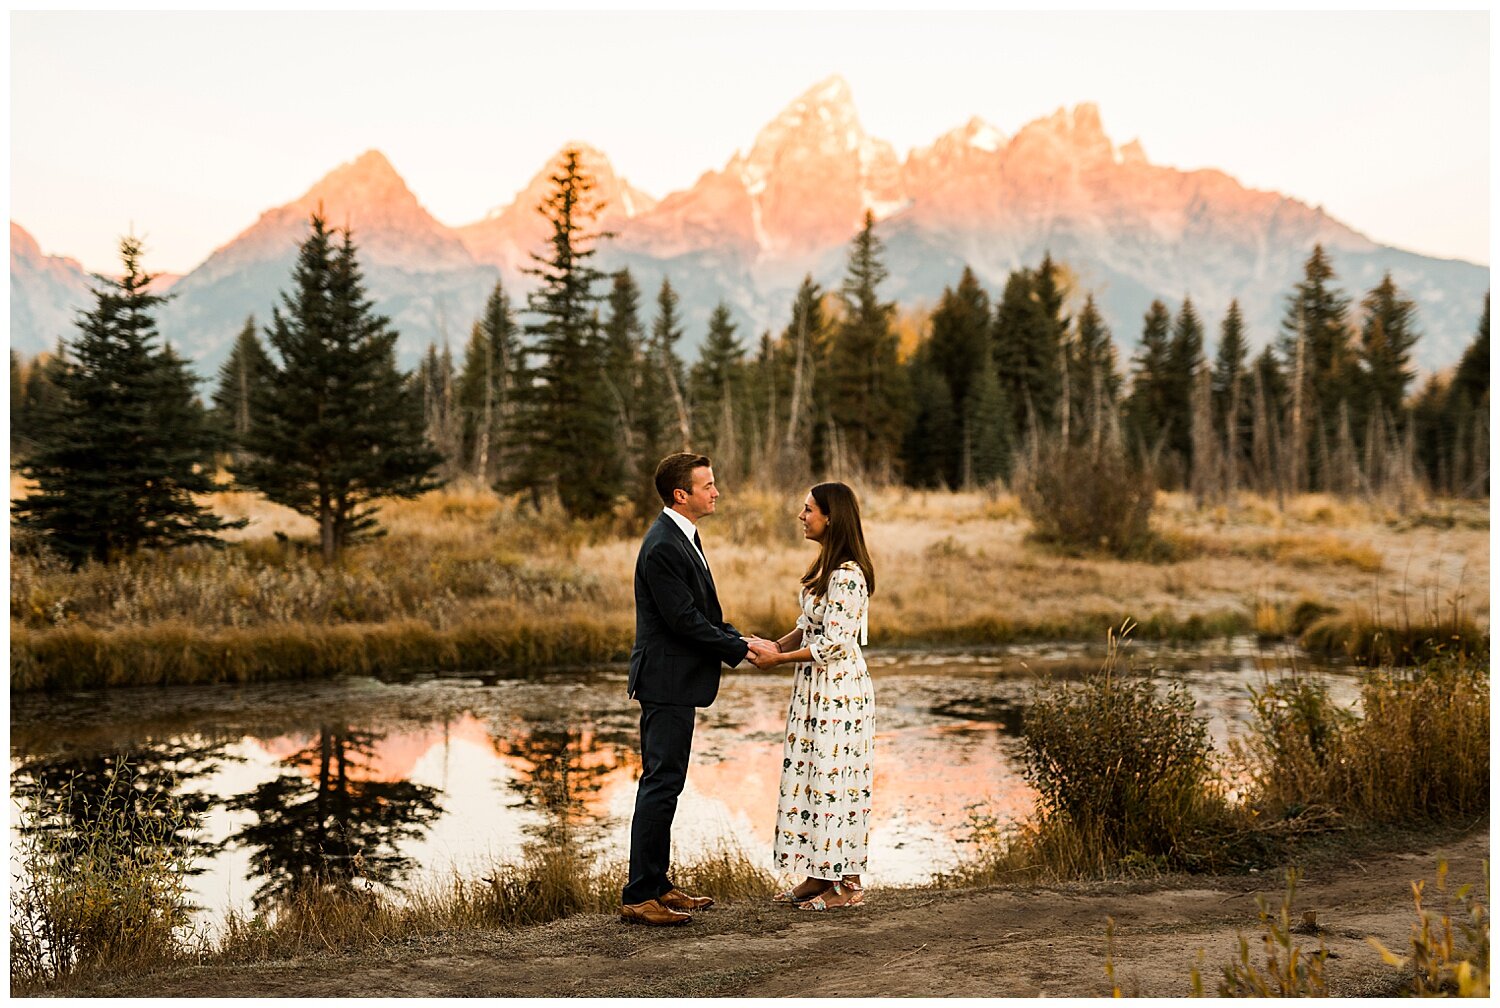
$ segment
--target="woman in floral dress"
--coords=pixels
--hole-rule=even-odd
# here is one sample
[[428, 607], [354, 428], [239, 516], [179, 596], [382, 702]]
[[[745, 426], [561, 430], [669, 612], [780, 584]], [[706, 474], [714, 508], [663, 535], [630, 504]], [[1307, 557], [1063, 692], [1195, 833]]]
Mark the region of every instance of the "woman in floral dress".
[[805, 876], [799, 884], [774, 898], [810, 911], [854, 907], [863, 904], [861, 877], [866, 868], [871, 801], [874, 698], [870, 676], [860, 647], [867, 642], [867, 604], [875, 588], [874, 570], [864, 540], [856, 496], [847, 485], [835, 482], [813, 486], [799, 516], [805, 538], [820, 544], [819, 554], [802, 579], [801, 614], [794, 629], [777, 642], [780, 649], [764, 666], [794, 662], [796, 669], [786, 728], [773, 859], [778, 871]]

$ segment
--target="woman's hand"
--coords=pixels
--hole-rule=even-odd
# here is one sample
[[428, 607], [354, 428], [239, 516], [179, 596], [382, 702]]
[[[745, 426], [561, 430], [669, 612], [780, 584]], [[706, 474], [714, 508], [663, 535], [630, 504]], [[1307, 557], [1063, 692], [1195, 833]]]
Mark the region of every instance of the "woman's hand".
[[776, 642], [753, 636], [744, 638], [748, 646], [747, 657], [756, 668], [765, 669], [774, 667], [780, 663], [780, 648]]

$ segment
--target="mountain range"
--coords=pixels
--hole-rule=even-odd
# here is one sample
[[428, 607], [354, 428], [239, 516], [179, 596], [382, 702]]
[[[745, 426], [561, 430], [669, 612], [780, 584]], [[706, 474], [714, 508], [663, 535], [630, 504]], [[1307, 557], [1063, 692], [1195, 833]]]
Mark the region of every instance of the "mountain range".
[[[689, 346], [701, 340], [714, 304], [727, 302], [746, 345], [785, 326], [794, 292], [805, 274], [835, 290], [844, 276], [848, 244], [868, 210], [874, 214], [889, 275], [881, 294], [908, 307], [931, 306], [968, 264], [996, 297], [1010, 271], [1051, 256], [1070, 268], [1079, 293], [1092, 291], [1124, 355], [1134, 347], [1148, 303], [1160, 297], [1174, 310], [1189, 295], [1211, 327], [1238, 297], [1253, 348], [1276, 337], [1286, 298], [1315, 242], [1327, 248], [1343, 289], [1356, 302], [1388, 272], [1418, 308], [1417, 364], [1428, 371], [1454, 362], [1474, 332], [1489, 283], [1488, 267], [1384, 247], [1316, 208], [1278, 193], [1251, 189], [1213, 168], [1187, 171], [1151, 163], [1138, 140], [1117, 147], [1105, 132], [1097, 106], [1085, 104], [1033, 121], [1010, 137], [977, 117], [900, 158], [891, 145], [863, 131], [847, 83], [834, 76], [803, 93], [718, 170], [705, 171], [691, 187], [656, 200], [617, 173], [604, 152], [577, 143], [604, 206], [597, 226], [614, 234], [600, 243], [595, 265], [607, 270], [629, 267], [642, 289], [646, 316], [663, 276], [679, 291]], [[517, 196], [473, 223], [451, 228], [429, 214], [382, 153], [372, 150], [335, 169], [293, 201], [269, 211], [184, 276], [163, 278], [174, 296], [160, 312], [161, 333], [208, 374], [222, 361], [248, 314], [265, 323], [286, 287], [309, 214], [320, 207], [332, 226], [352, 228], [371, 297], [401, 333], [400, 356], [410, 366], [433, 340], [461, 347], [490, 290], [499, 279], [520, 305], [532, 280], [522, 271], [549, 235], [537, 206], [562, 155], [558, 151]], [[52, 347], [89, 299], [87, 274], [72, 258], [44, 255], [35, 238], [11, 222], [11, 346], [30, 352]]]

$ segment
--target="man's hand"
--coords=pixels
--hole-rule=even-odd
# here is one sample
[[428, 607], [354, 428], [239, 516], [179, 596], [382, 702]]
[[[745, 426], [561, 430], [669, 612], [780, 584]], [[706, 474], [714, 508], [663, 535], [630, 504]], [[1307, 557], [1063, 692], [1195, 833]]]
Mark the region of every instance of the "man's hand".
[[743, 638], [749, 646], [747, 657], [755, 667], [764, 669], [773, 667], [779, 663], [776, 659], [780, 654], [779, 645], [775, 642], [754, 636]]

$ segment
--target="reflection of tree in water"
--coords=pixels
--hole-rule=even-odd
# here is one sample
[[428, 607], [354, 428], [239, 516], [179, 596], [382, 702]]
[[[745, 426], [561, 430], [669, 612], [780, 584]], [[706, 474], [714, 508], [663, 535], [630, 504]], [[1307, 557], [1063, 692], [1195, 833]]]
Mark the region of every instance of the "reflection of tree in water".
[[104, 848], [97, 841], [102, 834], [111, 837], [110, 854], [125, 861], [137, 859], [144, 845], [165, 850], [189, 865], [187, 872], [195, 875], [204, 869], [195, 862], [212, 854], [220, 846], [198, 835], [204, 816], [220, 799], [189, 788], [192, 782], [217, 772], [219, 760], [228, 759], [225, 743], [174, 739], [141, 743], [126, 750], [84, 755], [27, 757], [11, 773], [11, 795], [23, 810], [22, 834], [47, 834], [47, 847], [65, 858], [87, 851], [95, 858]]
[[525, 806], [536, 808], [546, 816], [542, 827], [528, 827], [548, 840], [571, 837], [574, 824], [585, 817], [589, 804], [602, 790], [608, 777], [627, 761], [628, 751], [613, 743], [604, 741], [592, 727], [579, 728], [533, 728], [507, 738], [494, 737], [495, 751], [510, 759], [518, 777], [508, 785], [523, 797]]
[[397, 852], [399, 843], [421, 835], [427, 825], [441, 813], [436, 789], [406, 781], [370, 780], [374, 746], [384, 735], [325, 724], [314, 743], [281, 761], [296, 772], [287, 773], [227, 802], [229, 808], [256, 813], [257, 821], [241, 829], [232, 839], [256, 850], [250, 861], [255, 874], [264, 879], [254, 898], [258, 906], [292, 895], [304, 886], [332, 886], [349, 890], [356, 877], [390, 885], [412, 867], [412, 859]]

